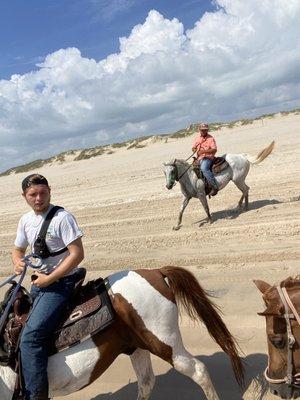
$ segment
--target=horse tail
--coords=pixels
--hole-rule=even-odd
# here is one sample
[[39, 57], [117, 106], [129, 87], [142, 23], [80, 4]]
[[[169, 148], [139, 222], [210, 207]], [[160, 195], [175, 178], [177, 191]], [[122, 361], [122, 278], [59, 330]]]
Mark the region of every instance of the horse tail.
[[240, 386], [244, 386], [244, 368], [237, 348], [238, 346], [236, 340], [231, 334], [227, 328], [219, 314], [220, 310], [208, 297], [208, 294], [201, 287], [194, 275], [186, 269], [179, 267], [171, 267], [167, 266], [160, 269], [161, 273], [166, 277], [175, 297], [177, 305], [182, 307], [193, 321], [200, 319], [205, 325], [210, 335], [215, 341], [230, 358], [233, 370], [237, 381]]
[[252, 164], [256, 164], [256, 165], [260, 163], [271, 154], [273, 150], [275, 145], [275, 141], [272, 141], [270, 145], [265, 148], [255, 157], [254, 158], [249, 156], [247, 158], [250, 162]]

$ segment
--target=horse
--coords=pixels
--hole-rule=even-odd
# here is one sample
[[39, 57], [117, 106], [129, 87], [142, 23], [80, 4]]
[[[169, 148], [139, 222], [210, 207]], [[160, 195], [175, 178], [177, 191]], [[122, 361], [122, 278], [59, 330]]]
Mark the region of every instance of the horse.
[[266, 317], [266, 331], [268, 342], [268, 354], [269, 358], [267, 367], [264, 374], [272, 393], [284, 399], [295, 399], [300, 397], [300, 355], [299, 351], [300, 345], [300, 317], [298, 311], [300, 307], [300, 277], [293, 278], [289, 277], [276, 286], [272, 286], [265, 282], [260, 280], [255, 280], [254, 283], [263, 295], [262, 296], [266, 306], [266, 310], [257, 314]]
[[[195, 172], [185, 160], [175, 159], [162, 165], [166, 180], [166, 188], [170, 191], [178, 180], [184, 197], [179, 214], [177, 225], [173, 227], [173, 230], [179, 230], [181, 226], [182, 218], [184, 211], [188, 204], [191, 198], [198, 198], [203, 206], [207, 216], [206, 222], [213, 223], [207, 200], [204, 180], [198, 178]], [[248, 211], [249, 193], [249, 188], [245, 182], [245, 179], [252, 165], [261, 163], [273, 150], [275, 143], [274, 140], [270, 145], [263, 149], [254, 159], [244, 154], [227, 154], [222, 156], [228, 163], [227, 167], [215, 175], [218, 185], [220, 191], [232, 180], [242, 194], [237, 206], [241, 211], [244, 200], [244, 209]], [[199, 227], [202, 225], [200, 222]]]
[[[150, 270], [145, 269], [122, 271], [116, 272], [106, 278], [112, 303], [116, 316], [114, 322], [102, 332], [72, 347], [50, 356], [48, 364], [48, 372], [50, 397], [63, 396], [74, 392], [87, 386], [97, 379], [121, 353], [129, 355], [137, 377], [138, 391], [137, 400], [148, 400], [154, 385], [155, 379], [150, 358], [151, 353], [170, 363], [177, 371], [189, 377], [201, 387], [208, 400], [218, 400], [219, 398], [204, 364], [190, 354], [184, 346], [178, 324], [178, 307], [182, 307], [193, 320], [199, 320], [204, 323], [210, 335], [230, 358], [233, 370], [238, 383], [243, 386], [244, 374], [244, 369], [236, 340], [229, 331], [220, 316], [218, 307], [212, 302], [193, 274], [183, 267], [166, 267]], [[0, 400], [12, 400], [16, 378], [15, 372], [8, 366], [0, 366]]]

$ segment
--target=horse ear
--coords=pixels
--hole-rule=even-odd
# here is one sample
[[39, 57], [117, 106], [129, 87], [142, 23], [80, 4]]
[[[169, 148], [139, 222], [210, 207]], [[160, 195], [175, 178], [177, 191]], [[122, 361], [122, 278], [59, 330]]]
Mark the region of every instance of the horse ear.
[[272, 286], [267, 283], [261, 280], [253, 280], [254, 283], [261, 293], [263, 294], [270, 288], [272, 288], [270, 287]]

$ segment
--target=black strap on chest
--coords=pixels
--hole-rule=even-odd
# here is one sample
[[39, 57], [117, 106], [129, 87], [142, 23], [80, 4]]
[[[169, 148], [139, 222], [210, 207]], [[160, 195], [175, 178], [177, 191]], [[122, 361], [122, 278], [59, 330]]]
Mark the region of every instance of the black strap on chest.
[[67, 247], [65, 247], [55, 252], [50, 252], [45, 240], [48, 228], [52, 219], [56, 213], [59, 209], [63, 209], [63, 207], [59, 206], [53, 206], [46, 216], [38, 235], [37, 238], [34, 243], [33, 249], [34, 253], [44, 259], [53, 256], [59, 255], [68, 250]]

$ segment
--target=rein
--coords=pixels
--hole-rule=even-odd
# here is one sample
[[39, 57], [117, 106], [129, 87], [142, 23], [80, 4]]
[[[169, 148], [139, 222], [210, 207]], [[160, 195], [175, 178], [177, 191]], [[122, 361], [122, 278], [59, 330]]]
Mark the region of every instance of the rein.
[[[294, 385], [299, 388], [300, 382], [300, 373], [293, 375], [293, 358], [292, 360], [293, 352], [292, 353], [293, 347], [296, 342], [295, 338], [292, 332], [291, 324], [290, 320], [295, 318], [300, 326], [300, 316], [290, 298], [285, 287], [277, 286], [277, 290], [279, 294], [281, 300], [284, 306], [285, 312], [283, 316], [286, 321], [288, 343], [287, 350], [287, 369], [286, 376], [281, 379], [273, 379], [268, 376], [268, 366], [264, 373], [266, 380], [270, 383], [278, 384], [285, 383], [290, 386], [290, 390], [291, 392]], [[289, 314], [289, 307], [291, 308], [292, 314]], [[290, 396], [293, 394], [289, 392]]]
[[7, 278], [1, 283], [0, 284], [0, 288], [11, 282], [13, 279], [17, 277], [17, 274], [15, 274]]
[[[177, 167], [174, 162], [174, 166], [176, 167], [176, 171], [177, 175], [175, 179], [177, 180], [175, 181], [179, 181], [185, 174], [193, 165], [194, 164], [190, 164], [183, 173], [179, 176], [178, 175], [178, 171]], [[195, 155], [197, 151], [196, 151], [190, 155], [186, 160], [185, 158], [185, 162], [186, 162]]]
[[[10, 309], [13, 304], [19, 290], [22, 282], [25, 276], [27, 268], [27, 266], [25, 266], [19, 279], [18, 283], [16, 284], [10, 299], [7, 304], [5, 309], [0, 319], [0, 336], [2, 332], [2, 331], [7, 319], [7, 317], [10, 311]], [[10, 277], [11, 278], [4, 281], [4, 282], [9, 283], [14, 278]]]
[[[27, 271], [27, 268], [30, 267], [34, 269], [39, 269], [42, 265], [42, 258], [36, 254], [32, 253], [24, 257], [23, 260], [25, 263], [24, 269], [20, 275], [17, 285], [14, 281], [15, 287], [11, 296], [0, 319], [0, 336], [2, 333], [3, 328], [6, 323], [7, 317], [10, 311], [10, 309], [13, 304]], [[16, 274], [9, 277], [3, 281], [0, 285], [0, 287], [4, 286], [6, 284], [11, 282], [18, 275]]]

